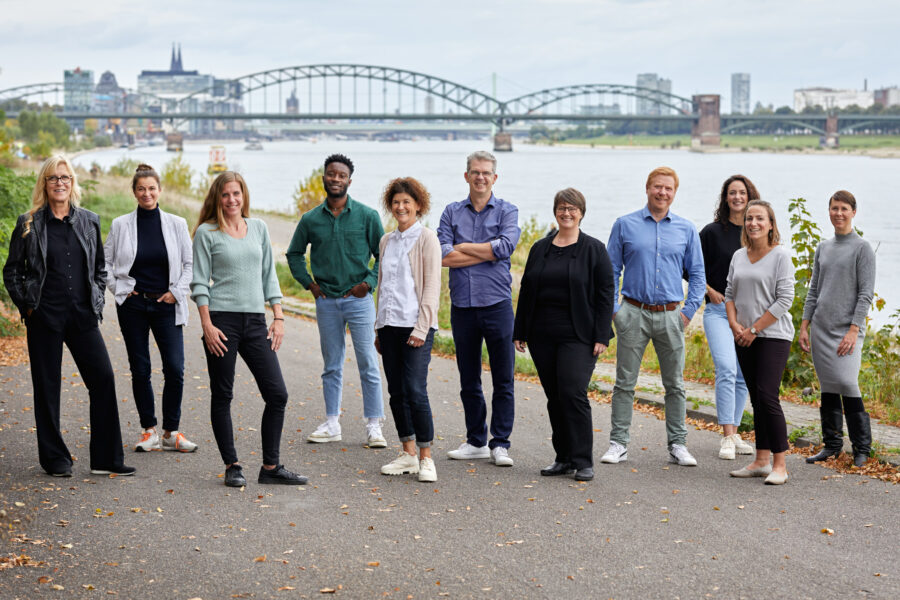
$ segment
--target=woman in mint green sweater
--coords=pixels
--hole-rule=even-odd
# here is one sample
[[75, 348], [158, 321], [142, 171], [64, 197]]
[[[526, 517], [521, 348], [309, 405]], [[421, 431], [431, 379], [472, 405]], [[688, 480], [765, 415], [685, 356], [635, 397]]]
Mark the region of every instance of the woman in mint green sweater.
[[[193, 253], [194, 267], [191, 294], [199, 310], [210, 380], [212, 428], [226, 469], [224, 484], [233, 488], [247, 485], [235, 449], [230, 407], [232, 399], [237, 354], [243, 358], [255, 379], [265, 403], [261, 428], [263, 463], [258, 476], [259, 483], [296, 485], [306, 483], [307, 478], [291, 472], [279, 463], [280, 441], [288, 395], [276, 354], [284, 336], [284, 321], [281, 305], [282, 294], [277, 280], [268, 232], [264, 221], [249, 218], [249, 194], [245, 181], [237, 172], [220, 173], [213, 182], [202, 206], [198, 223], [194, 230]], [[272, 308], [274, 316], [271, 326], [266, 327], [266, 301]]]

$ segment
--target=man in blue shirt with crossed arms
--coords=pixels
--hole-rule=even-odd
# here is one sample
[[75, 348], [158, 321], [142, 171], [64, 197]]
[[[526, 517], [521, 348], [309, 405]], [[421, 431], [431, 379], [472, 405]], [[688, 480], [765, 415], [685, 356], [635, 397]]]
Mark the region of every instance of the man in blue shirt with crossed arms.
[[[451, 322], [461, 386], [460, 396], [464, 407], [467, 437], [458, 449], [447, 452], [450, 458], [461, 460], [489, 458], [498, 466], [513, 466], [513, 459], [508, 455], [509, 440], [514, 420], [514, 348], [512, 339], [514, 318], [511, 300], [510, 258], [520, 237], [517, 206], [493, 196], [492, 187], [497, 178], [495, 157], [489, 152], [479, 151], [469, 155], [464, 176], [470, 191], [466, 199], [446, 206], [437, 231], [443, 254], [442, 266], [450, 267]], [[481, 382], [483, 340], [487, 345], [493, 386], [492, 409], [490, 432], [492, 437], [488, 445], [487, 410]]]
[[[697, 461], [686, 448], [685, 395], [683, 376], [685, 357], [684, 330], [701, 304], [705, 289], [705, 272], [699, 237], [695, 225], [669, 211], [678, 187], [678, 176], [672, 168], [660, 167], [650, 173], [646, 183], [647, 205], [641, 209], [617, 219], [612, 229], [607, 247], [612, 263], [615, 289], [614, 320], [617, 341], [616, 378], [612, 399], [612, 424], [609, 449], [600, 460], [604, 463], [618, 463], [626, 460], [635, 389], [644, 350], [651, 339], [658, 357], [665, 394], [665, 418], [670, 461], [683, 466], [696, 466]], [[682, 284], [684, 273], [690, 278], [686, 301]], [[624, 266], [621, 288], [622, 302], [618, 299], [619, 281]]]

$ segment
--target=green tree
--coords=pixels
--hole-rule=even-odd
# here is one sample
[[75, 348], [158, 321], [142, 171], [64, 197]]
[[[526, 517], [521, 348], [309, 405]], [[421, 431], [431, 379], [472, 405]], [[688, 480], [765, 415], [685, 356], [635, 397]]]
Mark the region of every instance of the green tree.
[[[30, 206], [31, 192], [37, 179], [34, 174], [22, 176], [17, 175], [10, 169], [4, 166], [0, 166], [0, 265], [5, 264], [8, 254], [10, 238], [19, 215], [27, 211]], [[0, 335], [8, 335], [16, 331], [15, 324], [0, 314]], [[10, 304], [9, 296], [5, 287], [0, 280], [0, 301], [8, 305]]]
[[324, 174], [324, 167], [318, 167], [312, 171], [310, 175], [298, 183], [297, 187], [293, 193], [292, 197], [299, 214], [303, 214], [325, 201], [326, 195], [322, 178]]
[[160, 174], [162, 186], [167, 189], [177, 191], [184, 193], [191, 193], [192, 188], [193, 172], [188, 164], [183, 158], [182, 153], [177, 153], [176, 157], [169, 161], [164, 165]]
[[[795, 330], [799, 331], [808, 290], [811, 279], [816, 249], [822, 239], [822, 232], [817, 223], [813, 221], [804, 198], [790, 199], [788, 208], [790, 215], [791, 243], [793, 250], [792, 260], [795, 270], [795, 295], [790, 311]], [[806, 386], [813, 385], [817, 379], [810, 354], [800, 348], [797, 335], [795, 336], [783, 378], [784, 383], [796, 386]]]

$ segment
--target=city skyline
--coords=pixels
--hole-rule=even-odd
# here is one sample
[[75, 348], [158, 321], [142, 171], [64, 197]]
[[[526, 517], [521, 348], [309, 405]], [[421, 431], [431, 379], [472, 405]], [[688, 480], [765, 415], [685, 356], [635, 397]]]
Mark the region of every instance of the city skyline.
[[[892, 26], [900, 15], [898, 6], [864, 0], [857, 5], [858, 15], [847, 15], [843, 5], [831, 0], [795, 2], [788, 6], [770, 0], [730, 3], [726, 9], [709, 0], [689, 0], [685, 2], [576, 0], [477, 3], [464, 0], [450, 8], [397, 1], [374, 5], [354, 0], [332, 7], [313, 2], [268, 1], [251, 6], [230, 0], [193, 2], [190, 7], [165, 0], [156, 4], [151, 14], [141, 15], [117, 2], [102, 0], [84, 8], [53, 1], [39, 14], [22, 5], [3, 2], [5, 17], [0, 29], [0, 89], [31, 83], [62, 80], [63, 70], [79, 67], [99, 73], [112, 70], [122, 87], [134, 88], [140, 71], [167, 68], [173, 41], [182, 45], [184, 68], [226, 79], [277, 67], [322, 63], [361, 63], [403, 68], [438, 76], [491, 93], [491, 73], [498, 74], [498, 98], [508, 98], [541, 88], [576, 83], [633, 84], [638, 73], [655, 72], [672, 81], [672, 92], [686, 97], [700, 92], [721, 94], [723, 106], [731, 106], [731, 73], [742, 72], [752, 75], [751, 104], [793, 105], [793, 89], [818, 86], [861, 90], [866, 79], [870, 90], [900, 84], [896, 66], [900, 53], [892, 42]], [[46, 19], [61, 10], [65, 19]]]

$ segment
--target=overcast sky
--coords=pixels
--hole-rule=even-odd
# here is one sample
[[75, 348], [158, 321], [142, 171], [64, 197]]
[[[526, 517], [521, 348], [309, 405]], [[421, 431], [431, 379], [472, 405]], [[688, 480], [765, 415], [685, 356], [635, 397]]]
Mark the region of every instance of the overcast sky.
[[168, 69], [172, 42], [182, 43], [184, 67], [226, 79], [272, 68], [323, 63], [361, 63], [408, 69], [446, 78], [490, 93], [491, 73], [498, 74], [501, 99], [544, 88], [579, 83], [635, 84], [636, 73], [653, 72], [672, 80], [674, 94], [721, 93], [724, 112], [730, 109], [730, 73], [751, 73], [751, 103], [791, 105], [793, 88], [819, 86], [861, 89], [866, 78], [870, 89], [900, 85], [899, 3], [894, 0], [536, 0], [431, 1], [383, 0], [208, 0], [131, 2], [104, 0], [81, 2], [0, 0], [0, 89], [31, 83], [61, 81], [63, 68], [93, 69], [96, 80], [104, 70], [113, 70], [121, 86], [134, 88], [141, 69]]

